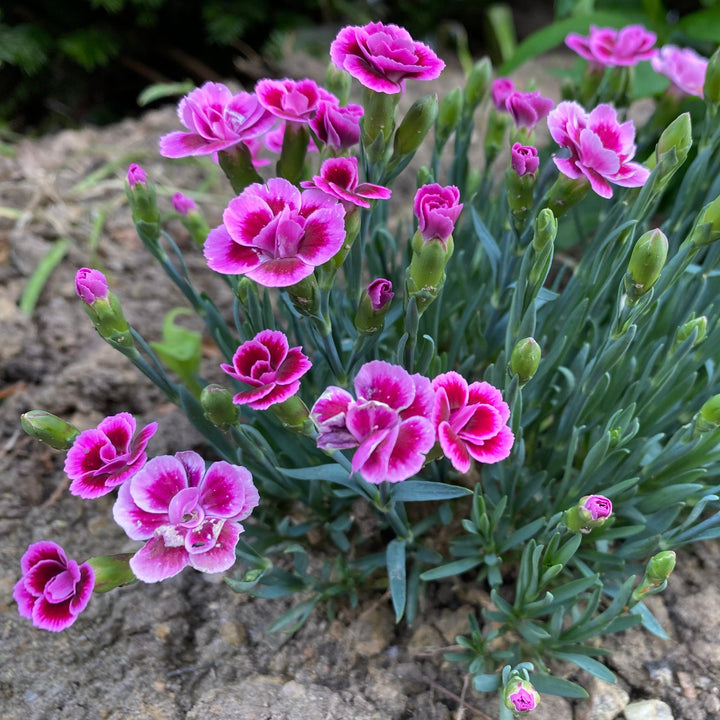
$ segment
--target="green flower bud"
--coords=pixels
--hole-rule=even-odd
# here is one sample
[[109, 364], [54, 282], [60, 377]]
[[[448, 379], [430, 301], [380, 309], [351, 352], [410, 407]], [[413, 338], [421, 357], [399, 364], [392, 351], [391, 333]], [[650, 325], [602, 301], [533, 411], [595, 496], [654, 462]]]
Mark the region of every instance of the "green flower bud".
[[693, 317], [677, 329], [670, 352], [672, 354], [687, 338], [691, 336], [694, 331], [697, 331], [697, 334], [694, 345], [698, 344], [706, 337], [707, 331], [707, 316], [702, 316], [695, 318], [693, 312]]
[[295, 184], [300, 181], [303, 172], [310, 134], [308, 125], [291, 122], [286, 122], [284, 132], [281, 153], [277, 163], [277, 174]]
[[713, 105], [720, 104], [720, 47], [713, 54], [709, 60], [706, 71], [705, 79], [703, 87], [703, 96], [706, 102]]
[[510, 370], [513, 375], [517, 374], [521, 385], [526, 384], [534, 375], [538, 369], [541, 358], [541, 348], [534, 338], [530, 337], [519, 340], [516, 344], [512, 352], [509, 365]]
[[417, 187], [421, 187], [425, 185], [434, 183], [435, 179], [431, 169], [426, 166], [421, 166], [418, 171], [417, 176]]
[[514, 713], [526, 714], [534, 710], [540, 701], [540, 696], [530, 681], [516, 676], [510, 679], [503, 689], [503, 701], [506, 707]]
[[589, 495], [581, 498], [575, 506], [564, 512], [564, 520], [565, 524], [571, 532], [588, 534], [592, 529], [602, 526], [612, 514], [612, 503], [609, 498], [601, 495]]
[[95, 577], [94, 592], [107, 592], [116, 588], [128, 585], [138, 581], [130, 568], [129, 561], [133, 554], [132, 552], [108, 556], [100, 556], [92, 557], [87, 561], [93, 569]]
[[394, 294], [391, 282], [383, 278], [378, 278], [369, 284], [362, 296], [355, 317], [355, 326], [360, 332], [373, 333], [383, 328], [386, 315]]
[[133, 164], [129, 167], [126, 182], [126, 194], [130, 204], [133, 220], [140, 235], [145, 241], [156, 242], [160, 234], [159, 212], [154, 184], [148, 180], [144, 171], [137, 164]]
[[294, 431], [309, 435], [314, 432], [314, 426], [309, 416], [309, 410], [299, 396], [295, 395], [282, 402], [270, 406], [269, 410], [282, 422], [283, 426]]
[[430, 129], [435, 122], [438, 114], [438, 100], [437, 95], [428, 95], [416, 101], [407, 112], [396, 131], [393, 144], [393, 158], [399, 158], [411, 155], [418, 149]]
[[318, 285], [314, 275], [310, 275], [299, 282], [286, 288], [286, 290], [294, 306], [299, 313], [307, 317], [318, 317], [320, 306], [320, 299]]
[[368, 88], [364, 88], [363, 99], [364, 114], [361, 120], [361, 143], [371, 163], [377, 163], [384, 162], [388, 146], [395, 124], [395, 115], [400, 93], [388, 94], [374, 91]]
[[504, 141], [507, 130], [512, 121], [508, 113], [503, 113], [499, 112], [493, 107], [490, 111], [485, 138], [484, 147], [486, 166], [490, 166], [504, 146]]
[[694, 427], [695, 435], [707, 432], [714, 432], [720, 425], [720, 394], [711, 397], [704, 403], [694, 418]]
[[406, 274], [406, 294], [408, 298], [415, 296], [419, 312], [422, 313], [439, 294], [445, 279], [445, 267], [454, 250], [454, 241], [452, 236], [448, 237], [444, 244], [440, 239], [424, 240], [419, 229], [413, 237], [412, 244], [413, 252], [410, 265]]
[[552, 210], [556, 218], [558, 218], [583, 199], [590, 189], [590, 184], [585, 176], [575, 179], [571, 179], [561, 173], [560, 174], [548, 192], [546, 200], [546, 207]]
[[239, 411], [237, 406], [233, 402], [233, 398], [232, 393], [222, 386], [214, 384], [209, 384], [204, 387], [200, 395], [200, 401], [205, 417], [216, 426], [223, 427], [234, 425], [238, 418]]
[[658, 191], [664, 188], [674, 173], [685, 161], [692, 146], [692, 127], [690, 115], [687, 111], [675, 118], [665, 129], [660, 136], [654, 153], [645, 164], [652, 170], [657, 164], [659, 168], [656, 174], [655, 187]]
[[129, 325], [124, 315], [117, 297], [112, 292], [107, 292], [106, 298], [97, 298], [91, 305], [84, 304], [84, 308], [101, 337], [115, 348], [128, 350], [135, 347]]
[[435, 144], [438, 149], [443, 147], [456, 127], [461, 117], [463, 104], [463, 96], [460, 88], [456, 87], [444, 97], [439, 107], [436, 126], [435, 137]]
[[476, 62], [468, 76], [464, 92], [465, 105], [470, 109], [474, 109], [479, 103], [483, 101], [487, 94], [491, 84], [492, 70], [492, 65], [489, 57], [485, 57]]
[[348, 103], [352, 82], [352, 78], [349, 73], [339, 68], [332, 62], [328, 64], [325, 77], [325, 87], [338, 98], [340, 105], [344, 106]]
[[55, 449], [62, 450], [69, 449], [80, 432], [75, 426], [56, 416], [43, 410], [31, 410], [21, 416], [21, 426], [25, 433]]
[[691, 242], [697, 247], [701, 247], [713, 243], [720, 238], [720, 195], [717, 198], [703, 208], [698, 217], [688, 239]]
[[633, 249], [628, 266], [628, 270], [624, 278], [625, 290], [629, 300], [632, 304], [648, 292], [659, 278], [667, 258], [668, 248], [668, 239], [659, 229], [654, 229], [643, 234], [637, 241]]
[[553, 243], [557, 234], [558, 223], [554, 213], [548, 208], [544, 208], [538, 213], [535, 224], [535, 229], [532, 244], [534, 250], [539, 253], [543, 250], [548, 243]]
[[648, 562], [645, 573], [645, 578], [650, 582], [654, 584], [659, 584], [666, 581], [674, 569], [676, 562], [676, 553], [673, 551], [663, 551], [653, 556]]

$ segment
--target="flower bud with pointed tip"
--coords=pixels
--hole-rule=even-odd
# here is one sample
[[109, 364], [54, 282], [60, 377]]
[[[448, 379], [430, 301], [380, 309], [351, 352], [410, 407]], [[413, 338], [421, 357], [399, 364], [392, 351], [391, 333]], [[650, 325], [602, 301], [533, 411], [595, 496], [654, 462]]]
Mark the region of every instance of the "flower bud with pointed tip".
[[662, 190], [676, 171], [685, 161], [692, 146], [692, 126], [690, 112], [685, 112], [674, 119], [661, 134], [655, 149], [655, 153], [648, 158], [646, 165], [652, 170], [658, 165], [655, 182], [655, 189]]
[[355, 327], [362, 332], [373, 333], [383, 328], [384, 320], [394, 294], [391, 281], [382, 278], [378, 278], [369, 284], [361, 298], [355, 318]]
[[687, 338], [691, 336], [693, 332], [697, 332], [693, 347], [699, 344], [707, 336], [707, 317], [703, 315], [695, 319], [694, 314], [691, 318], [677, 329], [670, 352], [672, 354]]
[[55, 449], [62, 450], [69, 449], [80, 432], [75, 426], [56, 416], [43, 410], [32, 410], [21, 415], [21, 426], [25, 433]]
[[238, 419], [239, 411], [238, 406], [233, 403], [233, 394], [225, 388], [216, 384], [209, 384], [204, 387], [200, 395], [200, 401], [205, 417], [216, 426], [223, 427], [234, 425]]
[[720, 48], [718, 48], [710, 58], [707, 66], [703, 88], [703, 97], [709, 104], [716, 105], [720, 104]]
[[105, 592], [137, 582], [137, 579], [130, 568], [129, 561], [134, 553], [123, 553], [114, 555], [93, 557], [87, 560], [94, 572], [94, 592]]
[[564, 514], [564, 521], [566, 525], [571, 532], [589, 533], [593, 529], [602, 526], [612, 514], [612, 503], [609, 498], [601, 495], [589, 495], [581, 498], [576, 505], [568, 510]]
[[716, 394], [708, 399], [702, 406], [694, 418], [694, 434], [696, 435], [707, 432], [713, 432], [720, 427], [720, 394]]
[[720, 195], [702, 209], [689, 236], [688, 240], [693, 243], [696, 247], [702, 247], [710, 244], [720, 239]]
[[133, 221], [137, 228], [138, 232], [144, 240], [155, 241], [160, 236], [159, 212], [154, 184], [148, 181], [145, 171], [139, 165], [133, 164], [128, 168], [126, 186], [126, 192], [131, 208]]
[[510, 370], [513, 375], [518, 374], [521, 386], [527, 383], [535, 374], [539, 366], [541, 358], [541, 349], [538, 343], [531, 336], [518, 341], [515, 346], [512, 352], [509, 365]]
[[535, 224], [535, 229], [532, 242], [533, 249], [538, 253], [542, 251], [548, 243], [553, 243], [557, 234], [558, 224], [557, 220], [553, 212], [548, 208], [544, 208], [538, 213]]
[[525, 714], [534, 710], [540, 701], [540, 697], [531, 682], [520, 677], [515, 676], [506, 684], [503, 690], [503, 701], [506, 707], [515, 713]]
[[393, 144], [393, 157], [398, 158], [413, 154], [422, 143], [429, 130], [434, 124], [438, 114], [438, 100], [437, 95], [429, 95], [416, 100], [406, 114], [396, 131]]
[[102, 300], [106, 299], [108, 290], [107, 281], [104, 274], [99, 270], [88, 268], [81, 268], [76, 272], [75, 285], [75, 290], [77, 295], [88, 305], [92, 305], [98, 300]]
[[464, 92], [465, 105], [470, 109], [474, 109], [479, 103], [483, 101], [487, 94], [491, 84], [490, 79], [492, 75], [492, 66], [489, 57], [484, 57], [476, 62], [468, 76]]
[[435, 145], [439, 150], [443, 147], [455, 129], [461, 117], [463, 108], [463, 96], [460, 88], [456, 87], [444, 97], [439, 107], [436, 126], [435, 137]]
[[651, 289], [659, 278], [666, 261], [668, 252], [668, 239], [660, 229], [653, 229], [643, 234], [637, 241], [632, 251], [624, 281], [625, 290], [630, 304], [634, 303]]
[[648, 562], [645, 573], [647, 580], [655, 584], [658, 584], [666, 581], [674, 569], [676, 564], [676, 553], [673, 551], [662, 551], [653, 556]]

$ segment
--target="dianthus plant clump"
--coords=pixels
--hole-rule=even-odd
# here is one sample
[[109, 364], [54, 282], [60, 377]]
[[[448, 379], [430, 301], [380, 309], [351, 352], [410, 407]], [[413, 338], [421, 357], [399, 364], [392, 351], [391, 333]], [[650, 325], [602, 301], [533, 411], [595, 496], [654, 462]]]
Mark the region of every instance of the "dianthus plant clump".
[[[271, 629], [296, 628], [325, 600], [343, 598], [352, 606], [375, 602], [387, 591], [397, 621], [415, 622], [427, 587], [444, 582], [450, 594], [470, 582], [489, 598], [446, 657], [471, 674], [475, 690], [499, 694], [501, 719], [531, 713], [546, 693], [583, 697], [582, 687], [549, 671], [551, 657], [613, 682], [596, 637], [641, 623], [655, 635], [664, 632], [643, 601], [666, 586], [679, 547], [720, 535], [720, 514], [714, 480], [720, 470], [720, 304], [720, 130], [714, 122], [720, 100], [720, 62], [674, 46], [656, 47], [656, 36], [642, 27], [590, 28], [589, 36], [570, 34], [566, 42], [586, 63], [585, 75], [563, 101], [495, 76], [487, 59], [474, 64], [462, 85], [439, 98], [434, 93], [445, 64], [431, 47], [397, 26], [376, 22], [341, 30], [331, 45], [326, 88], [314, 79], [268, 78], [238, 93], [212, 81], [191, 92], [178, 103], [179, 128], [159, 139], [160, 154], [169, 159], [209, 155], [223, 170], [224, 213], [208, 224], [194, 188], [171, 188], [172, 205], [158, 200], [152, 178], [137, 164], [128, 169], [126, 192], [140, 239], [190, 304], [167, 315], [163, 342], [144, 340], [121, 310], [122, 278], [110, 284], [99, 268], [79, 268], [74, 289], [98, 332], [183, 410], [205, 441], [204, 455], [179, 446], [166, 455], [152, 454], [156, 424], [121, 411], [83, 430], [43, 410], [29, 411], [22, 420], [25, 431], [64, 453], [71, 493], [88, 502], [115, 492], [113, 515], [135, 550], [77, 561], [50, 540], [34, 543], [22, 557], [14, 597], [21, 615], [48, 631], [70, 627], [94, 593], [135, 582], [154, 583], [188, 570], [225, 574], [231, 589], [264, 597], [304, 595]], [[633, 69], [639, 63], [667, 78], [654, 118], [638, 126], [631, 106]], [[214, 279], [203, 278], [202, 293], [187, 272], [182, 253], [196, 253]], [[183, 252], [161, 225], [167, 209], [192, 238]], [[195, 312], [205, 324], [205, 335], [173, 324], [177, 313]], [[424, 141], [431, 145], [426, 166], [407, 168]], [[392, 189], [402, 172], [417, 174], [415, 190]], [[401, 98], [425, 87], [431, 91], [402, 108]], [[537, 128], [549, 130], [549, 144], [536, 140]]]

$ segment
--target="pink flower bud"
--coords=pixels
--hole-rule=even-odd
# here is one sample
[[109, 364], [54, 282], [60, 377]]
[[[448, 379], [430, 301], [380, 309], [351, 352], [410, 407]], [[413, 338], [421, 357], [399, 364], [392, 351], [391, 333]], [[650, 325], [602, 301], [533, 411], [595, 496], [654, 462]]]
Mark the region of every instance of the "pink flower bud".
[[612, 514], [612, 503], [607, 497], [600, 495], [590, 495], [581, 499], [580, 504], [585, 511], [589, 514], [591, 520], [595, 521], [604, 520]]
[[456, 222], [464, 205], [459, 202], [459, 189], [455, 186], [441, 186], [436, 183], [425, 185], [418, 189], [414, 199], [414, 213], [418, 220], [418, 226], [423, 238], [426, 242], [437, 238], [444, 244], [452, 234]]
[[378, 312], [387, 306], [394, 296], [392, 285], [390, 281], [382, 278], [378, 278], [369, 284], [367, 288], [367, 292], [371, 302], [373, 311]]
[[173, 208], [179, 213], [186, 216], [192, 211], [196, 211], [197, 207], [196, 203], [189, 197], [180, 192], [178, 192], [173, 195], [172, 200]]
[[491, 93], [492, 101], [496, 109], [500, 111], [506, 111], [506, 101], [509, 96], [515, 89], [513, 81], [508, 78], [498, 78], [493, 81], [491, 88]]
[[137, 184], [146, 185], [147, 183], [147, 177], [145, 172], [142, 167], [134, 163], [128, 167], [127, 176], [127, 180], [130, 187], [132, 190]]
[[511, 115], [517, 127], [526, 127], [531, 130], [536, 126], [539, 121], [545, 118], [553, 107], [554, 101], [549, 98], [542, 97], [538, 91], [526, 93], [516, 92], [510, 93], [506, 99], [505, 106], [508, 111]]
[[537, 170], [539, 166], [539, 161], [537, 149], [532, 146], [524, 146], [517, 142], [512, 146], [511, 155], [511, 165], [514, 171], [520, 176], [527, 174], [534, 174]]
[[77, 271], [75, 281], [75, 286], [76, 294], [88, 305], [92, 305], [97, 299], [106, 299], [108, 290], [106, 278], [103, 273], [96, 269], [82, 268]]

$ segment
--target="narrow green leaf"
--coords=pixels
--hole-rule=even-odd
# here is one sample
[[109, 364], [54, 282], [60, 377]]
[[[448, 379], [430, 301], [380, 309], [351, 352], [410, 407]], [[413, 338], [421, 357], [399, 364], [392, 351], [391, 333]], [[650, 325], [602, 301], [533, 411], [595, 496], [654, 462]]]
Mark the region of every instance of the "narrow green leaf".
[[36, 305], [40, 295], [54, 269], [62, 261], [72, 242], [70, 238], [64, 237], [55, 241], [47, 253], [43, 256], [38, 265], [30, 277], [22, 293], [19, 303], [20, 308], [26, 315], [31, 315]]
[[417, 480], [407, 480], [392, 487], [392, 496], [394, 500], [403, 502], [424, 501], [439, 501], [462, 497], [471, 494], [472, 491], [464, 487], [429, 481]]
[[390, 591], [395, 612], [395, 619], [398, 623], [403, 615], [405, 609], [407, 588], [406, 575], [406, 544], [404, 540], [394, 539], [387, 546], [386, 557], [387, 571]]
[[553, 654], [556, 658], [573, 663], [584, 670], [604, 681], [613, 684], [617, 682], [616, 676], [602, 663], [586, 655], [563, 652], [554, 652]]
[[588, 697], [588, 693], [579, 685], [575, 683], [565, 679], [545, 674], [529, 673], [530, 681], [538, 692], [542, 695], [543, 694], [555, 695], [563, 697], [584, 699]]
[[451, 562], [441, 566], [425, 571], [420, 575], [420, 579], [424, 581], [430, 581], [452, 576], [456, 576], [468, 571], [476, 567], [481, 563], [481, 559], [477, 557], [470, 557]]

